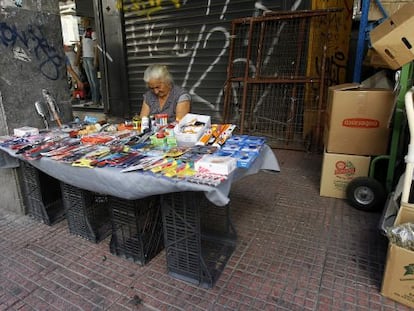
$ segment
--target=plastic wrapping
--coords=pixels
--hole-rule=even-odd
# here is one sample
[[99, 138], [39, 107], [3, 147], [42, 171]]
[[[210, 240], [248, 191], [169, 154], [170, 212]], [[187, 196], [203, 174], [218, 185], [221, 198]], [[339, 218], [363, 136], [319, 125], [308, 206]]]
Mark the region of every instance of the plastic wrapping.
[[410, 250], [414, 251], [414, 224], [412, 223], [404, 223], [396, 226], [390, 227], [389, 227], [386, 234], [390, 242], [397, 245], [397, 246]]

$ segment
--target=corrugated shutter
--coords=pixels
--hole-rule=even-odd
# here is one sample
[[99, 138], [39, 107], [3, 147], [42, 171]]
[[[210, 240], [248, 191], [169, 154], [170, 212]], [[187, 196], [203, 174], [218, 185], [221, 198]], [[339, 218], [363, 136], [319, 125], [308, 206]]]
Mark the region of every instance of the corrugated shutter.
[[223, 100], [223, 92], [227, 77], [228, 51], [231, 21], [236, 18], [252, 16], [263, 12], [260, 8], [265, 8], [278, 11], [283, 10], [298, 10], [309, 9], [309, 0], [254, 1], [250, 0], [190, 1], [171, 0], [167, 1], [157, 0], [149, 1], [123, 0], [125, 39], [127, 58], [129, 99], [130, 111], [133, 113], [141, 111], [142, 96], [146, 89], [143, 79], [143, 73], [148, 64], [159, 63], [168, 65], [176, 84], [186, 88], [192, 95], [192, 112], [211, 115], [214, 122], [220, 122], [222, 118]]

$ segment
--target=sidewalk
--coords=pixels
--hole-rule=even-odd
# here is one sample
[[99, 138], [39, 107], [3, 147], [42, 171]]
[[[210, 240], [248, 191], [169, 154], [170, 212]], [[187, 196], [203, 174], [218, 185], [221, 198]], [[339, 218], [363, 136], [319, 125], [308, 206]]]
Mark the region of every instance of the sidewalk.
[[246, 178], [234, 184], [231, 193], [231, 210], [238, 237], [236, 249], [213, 289], [205, 289], [173, 278], [166, 273], [165, 249], [144, 267], [109, 253], [109, 238], [95, 244], [69, 233], [66, 219], [50, 227], [37, 222], [26, 216], [11, 215], [0, 210], [0, 310], [204, 310], [283, 310], [290, 311], [313, 310], [379, 310], [386, 311], [411, 309], [379, 295], [386, 254], [387, 242], [377, 229], [380, 214], [362, 212], [350, 207], [343, 200], [319, 197], [319, 185], [321, 156], [294, 151], [274, 150], [282, 168], [280, 173], [274, 174], [263, 172]]

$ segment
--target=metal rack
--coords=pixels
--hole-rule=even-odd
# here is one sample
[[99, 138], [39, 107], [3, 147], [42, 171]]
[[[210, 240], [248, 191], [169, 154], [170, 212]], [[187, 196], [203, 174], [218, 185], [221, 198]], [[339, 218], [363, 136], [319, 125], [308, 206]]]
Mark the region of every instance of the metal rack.
[[375, 25], [379, 23], [384, 19], [388, 17], [387, 13], [383, 7], [380, 0], [374, 0], [379, 9], [383, 15], [383, 19], [378, 20], [373, 23], [369, 23], [368, 18], [370, 8], [370, 4], [371, 0], [362, 0], [361, 13], [359, 29], [357, 45], [356, 55], [354, 67], [353, 78], [353, 82], [357, 83], [361, 82], [361, 73], [363, 58], [364, 58], [366, 41], [368, 41], [368, 45], [370, 45], [369, 38], [369, 32]]
[[266, 16], [237, 19], [232, 21], [231, 45], [229, 52], [228, 77], [225, 90], [224, 107], [224, 121], [238, 125], [241, 133], [264, 136], [272, 147], [303, 150], [321, 147], [323, 114], [326, 104], [326, 93], [328, 86], [329, 65], [327, 61], [327, 50], [332, 39], [330, 22], [337, 19], [332, 15], [340, 11], [340, 9], [272, 13]]

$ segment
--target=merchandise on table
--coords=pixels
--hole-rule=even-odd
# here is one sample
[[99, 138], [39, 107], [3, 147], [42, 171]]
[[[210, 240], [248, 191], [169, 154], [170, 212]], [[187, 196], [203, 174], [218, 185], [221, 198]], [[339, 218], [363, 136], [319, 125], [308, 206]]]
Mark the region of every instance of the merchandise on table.
[[195, 164], [195, 168], [197, 171], [206, 170], [209, 172], [216, 174], [227, 175], [231, 173], [237, 166], [237, 160], [231, 157], [221, 156], [213, 154], [214, 155], [205, 155], [199, 160]]
[[173, 182], [180, 180], [216, 186], [226, 179], [237, 167], [248, 168], [252, 165], [265, 142], [265, 138], [245, 135], [233, 135], [236, 126], [232, 124], [211, 124], [210, 117], [204, 115], [188, 114], [178, 123], [166, 124], [164, 115], [157, 115], [144, 121], [136, 116], [132, 120], [117, 124], [110, 124], [103, 122], [89, 124], [80, 122], [64, 125], [59, 129], [48, 131], [43, 131], [37, 135], [21, 137], [11, 137], [2, 140], [0, 146], [11, 149], [27, 159], [34, 160], [45, 157], [81, 168], [90, 169], [106, 167], [113, 167], [120, 168], [123, 173], [139, 172], [143, 174], [149, 174], [168, 179]]
[[191, 146], [195, 145], [200, 138], [204, 133], [211, 125], [210, 116], [192, 114], [190, 113], [185, 115], [183, 119], [175, 126], [174, 130], [174, 134], [177, 140], [177, 144], [180, 146]]
[[225, 127], [216, 140], [213, 144], [213, 146], [222, 147], [231, 136], [236, 127], [235, 125], [230, 124], [226, 124]]
[[37, 128], [25, 126], [25, 127], [16, 128], [13, 130], [14, 136], [21, 137], [27, 136], [38, 135], [39, 134], [39, 130]]

